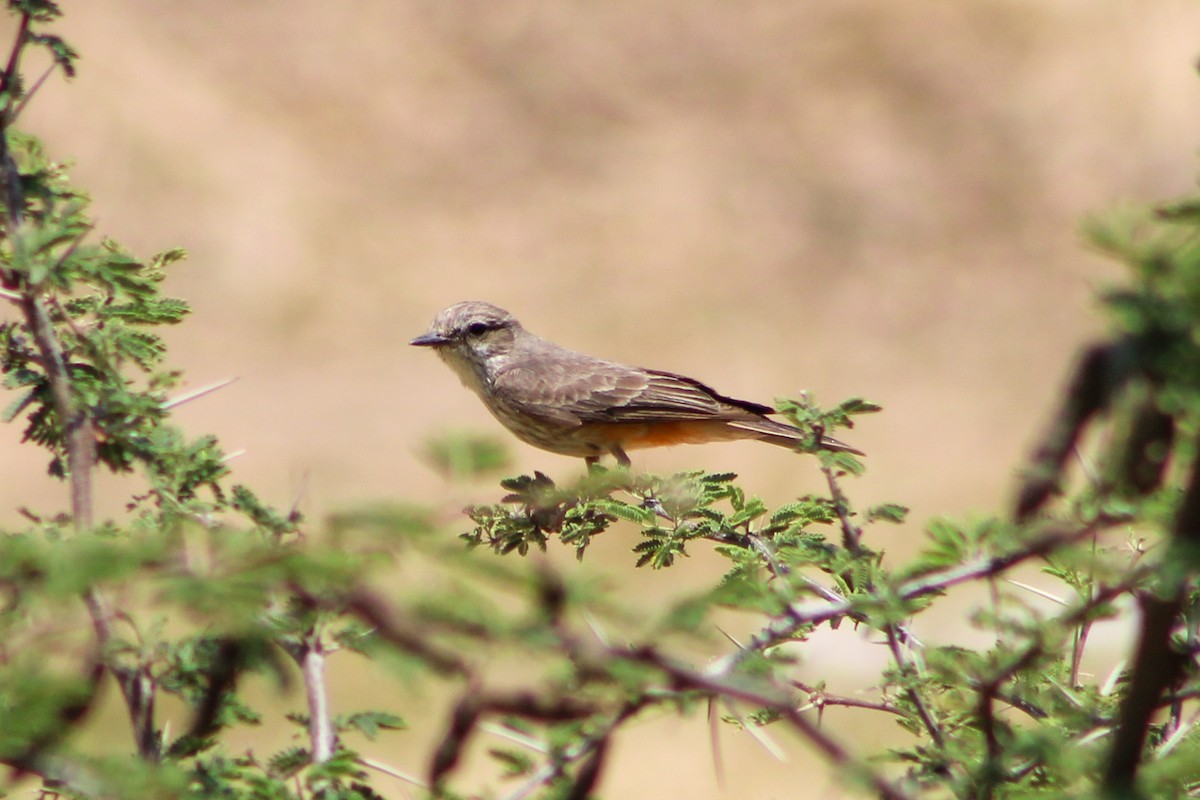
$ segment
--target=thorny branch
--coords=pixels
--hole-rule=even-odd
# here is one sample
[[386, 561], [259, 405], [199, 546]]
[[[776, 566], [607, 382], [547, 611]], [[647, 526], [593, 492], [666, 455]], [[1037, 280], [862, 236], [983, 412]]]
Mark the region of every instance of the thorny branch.
[[[78, 408], [73, 398], [66, 359], [55, 333], [39, 286], [31, 284], [19, 268], [25, 202], [19, 171], [8, 145], [10, 127], [15, 117], [21, 55], [28, 40], [31, 17], [27, 11], [21, 15], [13, 47], [0, 81], [0, 86], [7, 95], [7, 104], [0, 112], [0, 170], [4, 194], [6, 237], [11, 244], [17, 263], [0, 276], [6, 289], [16, 292], [25, 321], [40, 355], [55, 412], [63, 429], [66, 454], [66, 471], [69, 477], [72, 516], [77, 534], [90, 534], [94, 524], [92, 473], [96, 463], [96, 448], [93, 424], [85, 409]], [[107, 665], [117, 680], [129, 712], [139, 753], [144, 759], [157, 760], [161, 744], [154, 728], [154, 686], [137, 669], [120, 665], [109, 659]], [[84, 600], [102, 651], [106, 651], [113, 638], [111, 607], [104, 594], [94, 586], [85, 593]]]
[[304, 679], [309, 716], [309, 734], [311, 750], [310, 760], [314, 764], [324, 763], [334, 756], [336, 740], [330, 713], [328, 692], [325, 678], [326, 650], [318, 630], [312, 630], [306, 638], [299, 650], [298, 657]]
[[823, 462], [820, 469], [826, 478], [834, 508], [838, 516], [843, 535], [843, 546], [852, 554], [856, 556], [862, 554], [861, 531], [851, 520], [848, 512], [849, 504], [832, 468]]
[[733, 682], [709, 674], [698, 672], [664, 657], [651, 647], [634, 649], [608, 648], [609, 653], [655, 667], [670, 677], [676, 689], [692, 689], [750, 703], [773, 711], [818, 749], [834, 764], [842, 768], [848, 774], [857, 776], [869, 783], [879, 796], [888, 800], [909, 800], [910, 796], [879, 773], [854, 757], [843, 745], [798, 711], [793, 700], [774, 687], [758, 688]]
[[814, 707], [821, 710], [829, 706], [839, 706], [879, 711], [896, 715], [903, 715], [902, 711], [890, 702], [866, 700], [860, 698], [830, 694], [824, 690], [802, 681], [792, 680], [791, 685], [809, 695], [809, 706], [801, 707], [799, 711], [805, 710], [809, 707]]
[[[906, 696], [917, 712], [923, 726], [933, 742], [940, 748], [944, 746], [945, 740], [942, 730], [925, 703], [920, 693], [909, 685], [904, 690]], [[884, 630], [889, 648], [897, 667], [904, 676], [916, 671], [915, 667], [905, 655], [899, 638], [893, 625], [887, 625]]]
[[[586, 703], [567, 697], [546, 697], [531, 691], [488, 691], [483, 689], [477, 680], [472, 680], [453, 710], [449, 727], [434, 753], [430, 768], [429, 784], [437, 788], [459, 761], [468, 740], [478, 726], [479, 720], [486, 715], [509, 715], [541, 721], [564, 721], [585, 719], [599, 713], [599, 707], [591, 703]], [[622, 721], [637, 710], [633, 709], [616, 716]], [[583, 751], [578, 757], [586, 755]]]
[[[1183, 673], [1186, 657], [1172, 646], [1171, 638], [1184, 606], [1187, 584], [1169, 571], [1162, 576], [1161, 597], [1145, 591], [1139, 598], [1142, 611], [1142, 623], [1128, 690], [1123, 702], [1104, 781], [1104, 789], [1113, 796], [1126, 796], [1133, 791], [1149, 725], [1165, 694], [1175, 687]], [[1173, 524], [1171, 549], [1181, 564], [1193, 558], [1200, 541], [1200, 461], [1191, 465], [1191, 474]]]
[[597, 731], [583, 738], [564, 750], [561, 755], [537, 771], [523, 784], [510, 794], [505, 796], [504, 800], [523, 800], [538, 789], [564, 774], [565, 767], [573, 763], [587, 759], [585, 767], [580, 770], [572, 787], [572, 797], [585, 797], [597, 781], [607, 750], [609, 740], [618, 727], [648, 703], [643, 701], [625, 704], [616, 715]]
[[[1045, 534], [1022, 548], [1007, 553], [979, 558], [965, 564], [912, 579], [897, 587], [893, 596], [904, 602], [939, 593], [954, 586], [1002, 573], [1026, 561], [1043, 555], [1094, 533], [1095, 527], [1086, 526], [1078, 530], [1060, 530]], [[819, 600], [791, 604], [784, 615], [772, 621], [751, 638], [746, 646], [714, 662], [708, 671], [715, 675], [728, 674], [749, 656], [789, 640], [804, 628], [853, 614], [855, 609], [853, 599], [842, 599], [837, 601]]]

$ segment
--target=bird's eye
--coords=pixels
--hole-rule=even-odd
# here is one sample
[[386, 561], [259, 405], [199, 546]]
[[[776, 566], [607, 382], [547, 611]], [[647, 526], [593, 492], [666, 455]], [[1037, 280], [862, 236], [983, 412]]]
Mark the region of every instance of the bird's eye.
[[480, 322], [474, 322], [469, 325], [467, 329], [468, 333], [472, 336], [476, 336], [477, 337], [483, 335], [488, 330], [488, 326], [484, 323]]

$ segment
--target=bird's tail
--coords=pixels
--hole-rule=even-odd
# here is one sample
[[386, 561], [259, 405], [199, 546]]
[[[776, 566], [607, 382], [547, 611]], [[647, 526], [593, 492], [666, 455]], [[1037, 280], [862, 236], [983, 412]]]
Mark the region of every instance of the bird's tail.
[[[810, 443], [813, 435], [807, 431], [766, 418], [745, 420], [734, 420], [726, 423], [731, 427], [748, 433], [751, 437], [783, 447], [793, 448], [799, 443]], [[866, 456], [863, 452], [834, 438], [822, 435], [821, 448], [829, 451], [850, 453], [855, 455]]]

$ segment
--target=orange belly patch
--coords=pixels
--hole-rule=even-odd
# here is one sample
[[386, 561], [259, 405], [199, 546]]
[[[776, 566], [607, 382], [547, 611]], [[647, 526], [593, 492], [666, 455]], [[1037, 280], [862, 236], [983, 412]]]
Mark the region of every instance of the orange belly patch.
[[675, 422], [641, 423], [625, 423], [589, 426], [589, 438], [606, 446], [614, 444], [625, 450], [684, 444], [697, 444], [716, 441], [726, 441], [747, 438], [752, 435], [745, 431], [732, 428], [722, 421], [679, 421]]

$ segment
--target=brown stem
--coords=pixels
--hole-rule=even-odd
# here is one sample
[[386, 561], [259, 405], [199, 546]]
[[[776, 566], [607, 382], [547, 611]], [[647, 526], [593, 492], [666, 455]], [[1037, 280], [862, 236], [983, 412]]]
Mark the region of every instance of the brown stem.
[[1178, 555], [1167, 563], [1176, 565], [1162, 576], [1161, 597], [1147, 592], [1140, 597], [1143, 618], [1128, 690], [1122, 703], [1103, 788], [1110, 797], [1125, 797], [1133, 792], [1149, 726], [1164, 694], [1178, 683], [1184, 671], [1185, 656], [1171, 645], [1171, 636], [1182, 610], [1187, 589], [1185, 565], [1193, 562], [1200, 543], [1200, 460], [1192, 463], [1188, 484], [1173, 523], [1171, 550]]
[[[435, 644], [427, 635], [411, 626], [402, 622], [388, 607], [382, 599], [361, 589], [345, 599], [346, 610], [371, 627], [376, 635], [385, 641], [421, 659], [443, 673], [464, 677], [472, 677], [470, 664], [453, 651]], [[297, 586], [292, 589], [300, 596], [319, 607], [322, 601]]]
[[902, 711], [888, 701], [873, 701], [841, 695], [832, 695], [809, 684], [798, 680], [791, 680], [792, 685], [810, 695], [810, 702], [820, 709], [830, 706], [839, 706], [872, 710], [898, 715], [903, 715]]
[[[996, 722], [994, 712], [994, 696], [990, 691], [980, 692], [978, 713], [981, 727], [985, 740], [987, 756], [986, 764], [989, 773], [997, 769], [999, 764], [1001, 750], [998, 738], [996, 734]], [[984, 774], [979, 794], [982, 800], [989, 800], [994, 796], [995, 782], [990, 774]]]
[[22, 293], [21, 306], [28, 327], [31, 331], [45, 370], [55, 411], [63, 428], [66, 452], [66, 469], [70, 483], [72, 515], [76, 530], [81, 533], [90, 532], [94, 524], [92, 494], [92, 470], [96, 463], [94, 427], [85, 410], [76, 409], [71, 394], [69, 374], [60, 344], [54, 333], [45, 304], [31, 289]]
[[861, 530], [853, 524], [849, 517], [848, 504], [846, 497], [841, 488], [831, 467], [822, 464], [821, 469], [826, 477], [834, 507], [839, 519], [843, 535], [843, 545], [851, 554], [856, 556], [862, 554], [861, 535]]
[[[926, 705], [920, 693], [911, 687], [905, 687], [904, 691], [909, 701], [916, 710], [923, 726], [933, 742], [940, 748], [944, 747], [945, 740], [941, 729]], [[899, 639], [893, 625], [887, 625], [884, 630], [893, 659], [901, 673], [906, 675], [915, 670], [903, 653]]]
[[26, 39], [31, 21], [30, 13], [21, 13], [18, 30], [14, 38], [14, 44], [4, 71], [0, 85], [0, 91], [10, 92], [10, 99], [15, 79], [18, 73], [20, 57], [26, 43]]
[[835, 765], [868, 782], [883, 800], [909, 800], [909, 795], [889, 781], [881, 774], [856, 758], [843, 746], [797, 710], [790, 698], [771, 687], [759, 689], [726, 681], [712, 675], [696, 672], [689, 668], [675, 663], [650, 648], [631, 650], [617, 648], [609, 650], [615, 655], [655, 666], [671, 677], [678, 686], [702, 691], [750, 703], [774, 711], [821, 752]]
[[[63, 444], [70, 489], [72, 517], [77, 534], [90, 533], [94, 525], [92, 473], [97, 461], [94, 428], [86, 409], [79, 407], [72, 395], [70, 376], [61, 344], [56, 336], [39, 287], [30, 285], [21, 270], [9, 270], [0, 276], [6, 287], [17, 291], [26, 326], [33, 337], [48, 384], [53, 407], [63, 431]], [[20, 248], [19, 236], [24, 220], [24, 202], [19, 171], [8, 147], [8, 131], [15, 114], [13, 105], [21, 53], [25, 44], [31, 20], [28, 14], [22, 14], [15, 42], [0, 82], [0, 88], [9, 92], [9, 104], [0, 113], [0, 187], [5, 195], [7, 237], [16, 251]], [[161, 745], [154, 727], [155, 685], [149, 677], [132, 668], [121, 666], [105, 658], [120, 687], [129, 712], [139, 753], [146, 760], [157, 760]], [[106, 653], [113, 638], [111, 608], [102, 592], [94, 586], [85, 592], [84, 599], [101, 651]]]
[[[1072, 531], [1056, 531], [1031, 542], [1024, 548], [1012, 552], [974, 560], [960, 566], [919, 577], [900, 585], [894, 594], [900, 601], [908, 601], [939, 593], [953, 586], [1002, 573], [1027, 560], [1038, 557], [1093, 533], [1096, 529], [1091, 526]], [[854, 606], [851, 600], [843, 599], [838, 601], [821, 600], [792, 604], [784, 616], [774, 619], [754, 636], [746, 646], [718, 661], [715, 667], [719, 672], [728, 672], [743, 660], [754, 653], [788, 640], [804, 627], [836, 619], [854, 613]]]
[[1152, 718], [1159, 706], [1160, 697], [1167, 687], [1175, 684], [1183, 668], [1182, 656], [1170, 648], [1170, 633], [1174, 626], [1180, 607], [1179, 598], [1163, 600], [1148, 594], [1141, 598], [1143, 619], [1130, 685], [1122, 704], [1103, 787], [1109, 796], [1126, 797], [1131, 795], [1142, 756], [1146, 735]]
[[1119, 351], [1125, 343], [1092, 345], [1081, 357], [1060, 409], [1036, 449], [1018, 492], [1014, 513], [1017, 522], [1030, 519], [1058, 490], [1065, 463], [1087, 422], [1095, 415], [1107, 407], [1117, 387], [1129, 378]]

